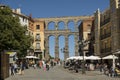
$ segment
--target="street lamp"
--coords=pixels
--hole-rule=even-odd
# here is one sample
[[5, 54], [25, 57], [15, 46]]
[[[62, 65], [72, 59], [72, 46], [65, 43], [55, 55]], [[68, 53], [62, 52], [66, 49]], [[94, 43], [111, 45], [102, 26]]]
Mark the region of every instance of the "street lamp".
[[79, 53], [81, 52], [82, 56], [83, 55], [82, 68], [82, 74], [83, 74], [87, 73], [85, 71], [85, 57], [84, 59], [85, 55], [84, 52], [84, 48], [88, 43], [88, 41], [84, 41], [83, 39], [78, 42], [79, 44], [79, 50], [80, 48]]
[[44, 60], [44, 49], [42, 52], [42, 60]]
[[[61, 47], [61, 51], [64, 55], [65, 54], [66, 50], [64, 46], [62, 49]], [[64, 56], [64, 57], [65, 57], [66, 56]], [[65, 61], [65, 58], [64, 59]]]

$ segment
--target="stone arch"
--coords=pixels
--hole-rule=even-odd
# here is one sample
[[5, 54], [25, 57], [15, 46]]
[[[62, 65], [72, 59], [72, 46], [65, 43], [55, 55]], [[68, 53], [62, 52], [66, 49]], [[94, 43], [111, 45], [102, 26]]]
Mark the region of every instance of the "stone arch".
[[69, 20], [67, 24], [68, 26], [68, 30], [69, 28], [71, 32], [75, 32], [75, 22], [73, 20]]
[[48, 30], [55, 30], [55, 23], [56, 22], [52, 21], [50, 22], [49, 22], [47, 26], [48, 26], [47, 29]]
[[68, 20], [67, 23], [68, 25], [70, 21], [71, 22], [75, 23], [74, 19], [70, 20]]
[[69, 57], [74, 56], [75, 56], [75, 35], [73, 34], [69, 34], [68, 37], [68, 45], [69, 53]]
[[83, 20], [79, 20], [76, 22], [77, 26], [78, 27], [82, 21]]
[[64, 30], [65, 28], [65, 22], [64, 21], [60, 21], [56, 24], [58, 25], [58, 30]]
[[59, 43], [58, 41], [59, 47], [59, 55], [60, 59], [64, 60], [64, 53], [62, 49], [64, 48], [65, 44], [65, 36], [61, 34], [58, 36]]
[[[55, 57], [55, 51], [54, 50], [55, 46], [55, 42], [54, 44], [55, 40], [55, 36], [53, 35], [49, 35], [48, 38], [48, 43], [45, 43], [49, 45], [48, 46], [49, 50], [48, 48], [48, 54], [52, 56], [53, 57]], [[51, 46], [52, 44], [52, 48]]]
[[[69, 56], [68, 51], [69, 53], [68, 48], [68, 36], [70, 35], [74, 35], [74, 39], [75, 49], [75, 56], [78, 56], [78, 33], [79, 35], [78, 30], [78, 24], [77, 26], [78, 21], [86, 20], [92, 18], [92, 16], [64, 16], [66, 17], [61, 17], [47, 18], [40, 18], [39, 20], [45, 21], [45, 24], [46, 28], [44, 32], [45, 33], [45, 37], [49, 36], [50, 35], [54, 35], [56, 40], [55, 43], [55, 57], [59, 57], [59, 55], [58, 50], [59, 52], [58, 40], [57, 40], [59, 36], [60, 35], [64, 35], [65, 37], [65, 50], [64, 59], [68, 58]], [[65, 28], [64, 30], [55, 29], [53, 30], [49, 30], [47, 29], [48, 25], [50, 22], [54, 22], [56, 27], [57, 24], [57, 27], [60, 22], [64, 22]], [[69, 21], [73, 21], [75, 30], [76, 31], [72, 32], [68, 29], [68, 23]], [[45, 46], [46, 50], [47, 51], [48, 51], [47, 48], [48, 50], [48, 45], [46, 44]], [[47, 39], [49, 38], [45, 38], [45, 41], [49, 41]], [[47, 56], [47, 52], [45, 53]]]
[[76, 26], [76, 30], [78, 33], [79, 26], [82, 22], [82, 20], [77, 20], [75, 26], [76, 24], [75, 28]]

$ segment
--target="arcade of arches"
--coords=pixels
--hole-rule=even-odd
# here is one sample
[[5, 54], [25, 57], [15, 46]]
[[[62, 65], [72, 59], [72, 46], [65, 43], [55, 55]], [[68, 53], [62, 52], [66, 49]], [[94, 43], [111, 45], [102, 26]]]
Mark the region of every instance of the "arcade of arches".
[[[78, 45], [79, 34], [78, 29], [79, 24], [84, 20], [90, 19], [93, 17], [91, 16], [79, 16], [73, 17], [74, 16], [70, 17], [63, 17], [47, 18], [38, 18], [35, 20], [41, 21], [45, 21], [45, 29], [44, 34], [45, 32], [44, 36], [45, 34], [45, 58], [48, 59], [49, 57], [49, 47], [50, 49], [49, 44], [49, 38], [50, 36], [54, 36], [55, 40], [55, 53], [54, 51], [55, 55], [55, 58], [59, 58], [59, 40], [58, 40], [61, 35], [64, 36], [65, 40], [64, 40], [65, 42], [64, 45], [65, 43], [64, 47], [65, 51], [64, 49], [64, 60], [69, 57], [69, 51], [68, 47], [69, 49], [68, 42], [69, 44], [68, 39], [68, 37], [71, 35], [75, 36], [74, 37], [74, 45], [75, 49], [74, 47], [75, 54], [74, 54], [75, 56], [79, 55], [78, 48], [79, 48]], [[69, 22], [71, 22], [71, 20], [74, 24], [73, 28], [72, 26], [73, 29], [71, 29], [71, 27], [68, 26]], [[60, 27], [59, 28], [59, 23], [61, 23], [62, 21], [64, 25], [63, 25]], [[49, 27], [50, 23], [54, 23], [53, 27]]]

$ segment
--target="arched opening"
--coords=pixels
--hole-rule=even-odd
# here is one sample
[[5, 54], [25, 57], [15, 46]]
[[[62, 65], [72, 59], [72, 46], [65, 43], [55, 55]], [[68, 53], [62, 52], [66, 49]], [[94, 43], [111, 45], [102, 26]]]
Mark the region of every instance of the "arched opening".
[[79, 32], [80, 26], [82, 22], [80, 19], [77, 23], [77, 28]]
[[60, 21], [58, 24], [58, 30], [64, 30], [65, 29], [65, 25], [63, 21]]
[[80, 19], [77, 23], [77, 27], [79, 27], [79, 26], [82, 22]]
[[49, 24], [48, 22], [48, 30], [55, 30], [55, 23], [54, 22], [50, 22]]
[[60, 37], [59, 35], [59, 58], [62, 60], [64, 60], [64, 54], [63, 49], [65, 45], [65, 37], [61, 35]]
[[68, 30], [69, 28], [71, 32], [75, 32], [75, 25], [73, 21], [69, 21], [68, 24]]
[[55, 57], [55, 36], [50, 36], [49, 39], [49, 55], [53, 57]]
[[74, 35], [69, 35], [68, 38], [68, 43], [69, 47], [68, 45], [69, 49], [68, 47], [69, 54], [69, 57], [74, 56], [75, 56], [75, 44]]

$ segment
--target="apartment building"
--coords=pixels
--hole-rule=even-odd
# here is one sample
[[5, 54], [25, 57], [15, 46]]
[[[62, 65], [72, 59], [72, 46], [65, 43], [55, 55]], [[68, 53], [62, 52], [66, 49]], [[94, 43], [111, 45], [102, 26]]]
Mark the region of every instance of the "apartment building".
[[[79, 26], [79, 41], [83, 41], [82, 40], [86, 41], [86, 42], [90, 40], [90, 37], [91, 33], [90, 35], [92, 25], [93, 23], [93, 18], [89, 18], [89, 19], [82, 21], [80, 25]], [[84, 55], [89, 55], [90, 55], [89, 50], [89, 44], [90, 43], [86, 44], [83, 50]], [[80, 49], [82, 45], [81, 46], [79, 45], [80, 46], [79, 49]], [[79, 53], [81, 54], [79, 55], [83, 55], [83, 54]], [[80, 50], [78, 51], [80, 52]]]
[[45, 48], [44, 47], [44, 30], [45, 24], [44, 26], [44, 21], [39, 21], [38, 19], [34, 19], [34, 22], [32, 30], [33, 28], [32, 33], [33, 31], [33, 38], [34, 36], [33, 41], [34, 55], [35, 55], [40, 58], [43, 59], [44, 59], [44, 54], [45, 56], [44, 52]]
[[94, 49], [94, 54], [95, 52], [97, 56], [98, 55], [102, 57], [112, 54], [114, 54], [118, 56], [119, 58], [120, 56], [120, 51], [119, 53], [120, 49], [120, 17], [119, 13], [120, 15], [120, 9], [119, 7], [120, 3], [119, 5], [120, 1], [118, 0], [110, 0], [110, 7], [104, 11], [102, 12], [100, 12], [99, 8], [94, 14], [94, 23], [95, 29], [94, 27], [95, 36], [94, 34], [95, 38]]

